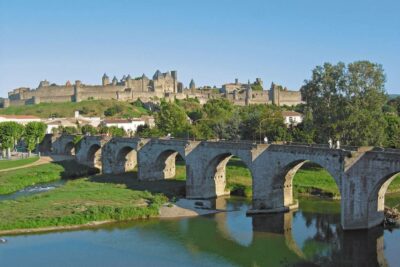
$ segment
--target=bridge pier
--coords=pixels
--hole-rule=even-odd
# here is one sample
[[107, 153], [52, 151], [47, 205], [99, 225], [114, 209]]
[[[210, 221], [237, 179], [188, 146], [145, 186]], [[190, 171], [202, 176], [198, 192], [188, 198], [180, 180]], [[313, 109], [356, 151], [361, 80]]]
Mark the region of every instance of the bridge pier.
[[146, 140], [142, 140], [135, 138], [113, 138], [103, 146], [102, 156], [103, 173], [110, 174], [119, 174], [134, 170], [137, 164], [137, 154], [138, 146], [142, 141], [145, 142]]
[[[205, 166], [205, 161], [190, 160], [189, 156], [187, 160], [186, 170], [187, 174], [186, 187], [186, 197], [190, 199], [202, 199], [213, 198], [231, 194], [226, 188], [226, 172], [225, 170], [226, 166], [226, 162], [229, 161], [229, 157], [221, 162], [215, 166]], [[215, 172], [211, 171], [214, 170]]]
[[139, 159], [138, 176], [139, 180], [158, 180], [169, 179], [174, 177], [176, 172], [176, 157], [179, 152], [167, 151], [160, 155], [155, 161], [145, 157], [143, 153], [139, 152], [140, 156], [139, 155]]
[[138, 180], [160, 180], [174, 178], [176, 171], [176, 159], [179, 154], [186, 162], [186, 156], [192, 149], [190, 141], [182, 140], [151, 139], [150, 138], [138, 151]]

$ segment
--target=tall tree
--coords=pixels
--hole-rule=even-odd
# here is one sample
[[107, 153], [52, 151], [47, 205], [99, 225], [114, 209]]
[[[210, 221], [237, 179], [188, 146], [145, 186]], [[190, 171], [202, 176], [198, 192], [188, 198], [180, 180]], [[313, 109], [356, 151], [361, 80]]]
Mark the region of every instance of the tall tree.
[[384, 86], [385, 80], [385, 76], [381, 65], [365, 61], [359, 61], [346, 65], [342, 62], [335, 65], [326, 62], [323, 66], [317, 66], [313, 71], [311, 80], [307, 80], [301, 90], [302, 96], [306, 103], [306, 105], [312, 112], [316, 136], [314, 141], [325, 143], [330, 138], [341, 140], [343, 144], [360, 145], [381, 145], [385, 139], [385, 133], [386, 123], [382, 109], [386, 101], [386, 96]]
[[400, 148], [400, 117], [392, 114], [387, 114], [386, 113], [385, 118], [387, 122], [386, 133], [387, 138], [385, 144], [385, 146], [395, 148]]
[[240, 126], [242, 139], [249, 140], [262, 140], [267, 136], [269, 141], [279, 141], [288, 140], [289, 136], [287, 130], [280, 108], [276, 106], [270, 105], [249, 105], [241, 109], [241, 116], [242, 122]]
[[9, 159], [11, 155], [10, 153], [16, 144], [21, 138], [21, 137], [24, 132], [24, 126], [15, 122], [4, 122], [0, 123], [0, 139], [1, 147], [3, 152], [3, 156], [5, 156], [6, 155]]
[[186, 136], [186, 135], [190, 129], [190, 125], [186, 114], [184, 109], [177, 104], [163, 101], [160, 105], [160, 111], [156, 114], [155, 121], [156, 125], [160, 131], [164, 134], [172, 134], [173, 136], [180, 137]]
[[24, 140], [27, 146], [27, 147], [29, 154], [30, 154], [32, 150], [34, 150], [37, 145], [42, 141], [46, 133], [47, 125], [41, 122], [29, 122], [25, 127]]

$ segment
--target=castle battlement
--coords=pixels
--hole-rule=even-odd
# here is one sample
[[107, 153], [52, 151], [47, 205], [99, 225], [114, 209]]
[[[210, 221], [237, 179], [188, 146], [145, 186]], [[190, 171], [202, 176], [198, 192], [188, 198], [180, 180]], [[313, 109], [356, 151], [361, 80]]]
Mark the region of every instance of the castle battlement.
[[264, 90], [262, 81], [259, 77], [252, 83], [240, 83], [237, 78], [234, 83], [228, 83], [223, 85], [221, 89], [206, 87], [202, 89], [197, 88], [193, 79], [190, 81], [189, 88], [184, 88], [182, 83], [178, 79], [178, 71], [168, 71], [163, 73], [157, 70], [150, 80], [145, 74], [140, 76], [133, 78], [128, 74], [119, 79], [115, 76], [111, 79], [105, 72], [101, 79], [101, 84], [95, 85], [85, 84], [78, 80], [73, 83], [68, 81], [63, 85], [59, 85], [45, 80], [40, 82], [37, 88], [33, 89], [24, 87], [17, 88], [8, 93], [8, 99], [3, 99], [0, 103], [3, 107], [25, 105], [54, 102], [79, 102], [85, 100], [90, 100], [113, 99], [124, 101], [133, 101], [139, 99], [146, 101], [151, 101], [157, 98], [181, 99], [190, 98], [198, 98], [202, 104], [210, 99], [219, 98], [226, 98], [230, 100], [235, 104], [242, 105], [255, 103], [259, 104], [294, 105], [301, 103], [301, 95], [299, 91], [290, 91], [278, 85], [272, 84], [270, 90]]

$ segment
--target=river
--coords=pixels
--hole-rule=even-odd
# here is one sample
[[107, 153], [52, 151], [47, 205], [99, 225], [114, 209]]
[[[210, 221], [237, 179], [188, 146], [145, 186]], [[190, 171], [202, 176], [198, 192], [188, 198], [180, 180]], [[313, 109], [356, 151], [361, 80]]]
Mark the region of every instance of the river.
[[[340, 202], [304, 198], [300, 199], [300, 208], [295, 212], [247, 217], [246, 212], [250, 204], [245, 198], [219, 198], [216, 203], [219, 208], [224, 207], [234, 211], [198, 217], [178, 219], [154, 219], [108, 225], [92, 229], [12, 236], [5, 236], [8, 242], [0, 245], [0, 266], [97, 266], [269, 266], [399, 266], [400, 238], [400, 229], [391, 231], [378, 227], [368, 231], [355, 231], [343, 232], [340, 227]], [[394, 196], [390, 201], [400, 201], [400, 196]]]

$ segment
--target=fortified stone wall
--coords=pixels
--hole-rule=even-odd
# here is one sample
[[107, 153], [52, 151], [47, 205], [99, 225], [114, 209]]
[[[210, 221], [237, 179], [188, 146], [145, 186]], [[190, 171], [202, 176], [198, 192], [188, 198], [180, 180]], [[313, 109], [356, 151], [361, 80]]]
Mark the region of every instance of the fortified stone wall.
[[107, 99], [114, 99], [124, 101], [134, 101], [139, 98], [145, 101], [155, 101], [156, 98], [165, 98], [171, 100], [175, 99], [198, 98], [201, 104], [206, 103], [209, 99], [221, 98], [225, 97], [237, 105], [260, 104], [295, 105], [301, 103], [301, 96], [300, 92], [287, 90], [278, 85], [272, 84], [270, 90], [258, 91], [260, 90], [252, 90], [251, 86], [255, 86], [262, 89], [262, 83], [261, 79], [257, 79], [254, 83], [242, 84], [236, 80], [234, 84], [227, 84], [223, 86], [223, 94], [214, 89], [196, 89], [193, 80], [191, 89], [183, 89], [183, 85], [178, 81], [177, 72], [174, 71], [163, 73], [156, 71], [151, 80], [144, 75], [133, 79], [128, 75], [119, 80], [115, 76], [111, 81], [105, 73], [102, 78], [102, 85], [90, 85], [82, 84], [79, 80], [72, 84], [68, 81], [65, 85], [59, 85], [51, 84], [47, 81], [41, 81], [37, 89], [31, 89], [22, 87], [15, 89], [8, 94], [8, 99], [0, 101], [1, 107], [28, 105], [41, 103], [62, 102], [78, 102], [90, 99], [100, 100]]
[[302, 102], [302, 100], [301, 93], [297, 91], [281, 91], [279, 95], [279, 105], [289, 105], [289, 106], [293, 105], [297, 105], [297, 104]]

